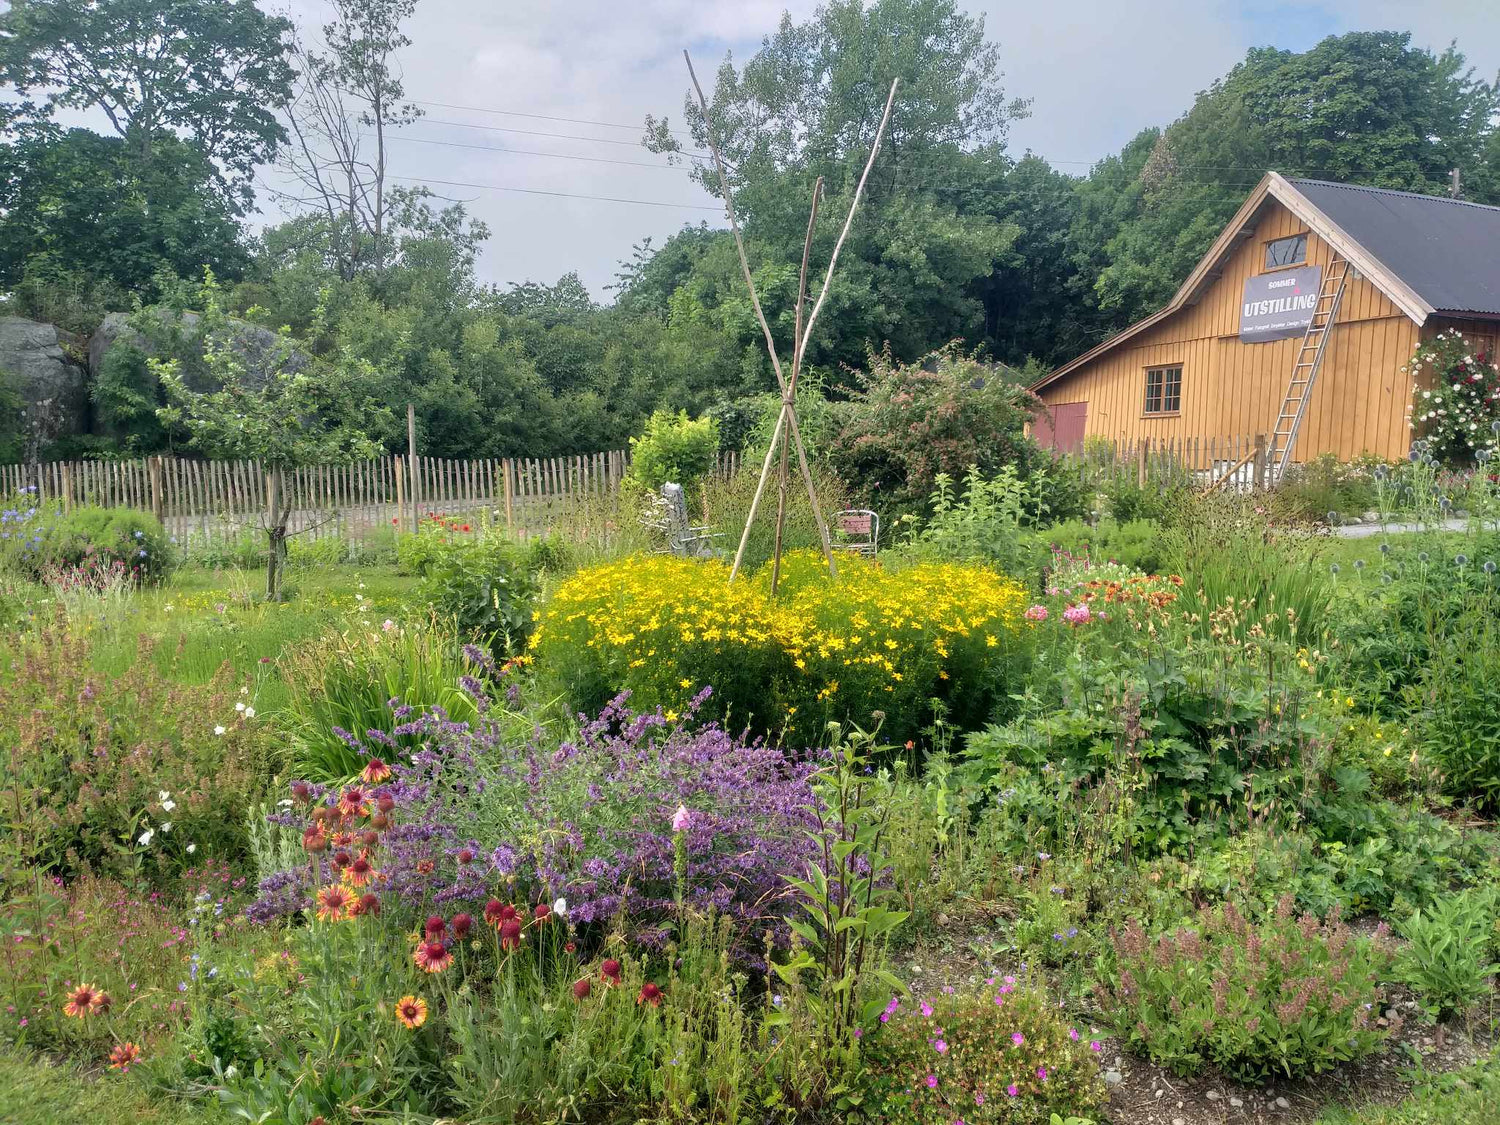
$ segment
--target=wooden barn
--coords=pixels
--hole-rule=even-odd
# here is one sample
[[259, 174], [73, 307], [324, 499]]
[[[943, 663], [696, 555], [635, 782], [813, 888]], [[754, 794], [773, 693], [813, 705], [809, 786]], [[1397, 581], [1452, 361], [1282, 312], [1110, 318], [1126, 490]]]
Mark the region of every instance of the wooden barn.
[[1255, 433], [1266, 435], [1272, 470], [1328, 452], [1345, 459], [1368, 453], [1392, 460], [1406, 455], [1411, 437], [1408, 415], [1413, 379], [1402, 371], [1418, 341], [1455, 326], [1492, 354], [1500, 327], [1500, 209], [1442, 197], [1267, 174], [1166, 306], [1033, 384], [1050, 411], [1033, 429], [1041, 444], [1076, 452], [1086, 437], [1101, 436], [1119, 443], [1166, 442]]

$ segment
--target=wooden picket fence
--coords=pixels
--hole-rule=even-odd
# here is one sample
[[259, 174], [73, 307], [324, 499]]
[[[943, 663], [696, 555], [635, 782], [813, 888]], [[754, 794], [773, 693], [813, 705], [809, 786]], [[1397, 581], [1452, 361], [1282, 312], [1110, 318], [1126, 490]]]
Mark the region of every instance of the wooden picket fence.
[[1082, 451], [1065, 459], [1091, 488], [1103, 488], [1112, 483], [1132, 481], [1141, 486], [1170, 487], [1195, 487], [1208, 490], [1225, 488], [1240, 491], [1264, 490], [1274, 484], [1267, 434], [1246, 434], [1226, 437], [1190, 437], [1119, 442], [1101, 438], [1086, 439]]
[[[439, 517], [503, 525], [521, 537], [562, 528], [590, 537], [607, 537], [614, 524], [619, 487], [629, 464], [628, 449], [546, 458], [454, 459], [390, 455], [366, 461], [304, 468], [286, 474], [283, 487], [292, 495], [290, 531], [314, 538], [337, 536], [350, 540], [366, 539], [378, 531], [409, 532], [423, 519]], [[0, 497], [31, 488], [40, 500], [59, 500], [65, 508], [83, 504], [150, 510], [183, 545], [235, 538], [265, 521], [269, 476], [256, 461], [206, 461], [164, 456], [128, 460], [51, 462], [0, 466]], [[726, 450], [719, 454], [714, 472], [729, 477], [739, 469], [740, 454]]]

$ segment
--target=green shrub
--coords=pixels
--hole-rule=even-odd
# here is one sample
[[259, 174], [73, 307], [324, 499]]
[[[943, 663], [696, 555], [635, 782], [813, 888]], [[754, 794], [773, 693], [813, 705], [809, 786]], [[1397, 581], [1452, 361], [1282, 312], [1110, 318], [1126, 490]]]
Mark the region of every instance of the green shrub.
[[1359, 514], [1376, 507], [1378, 498], [1374, 473], [1377, 463], [1368, 459], [1352, 462], [1342, 460], [1332, 453], [1325, 453], [1309, 462], [1291, 465], [1268, 498], [1271, 511], [1280, 519], [1312, 522], [1325, 520], [1329, 512]]
[[212, 856], [237, 864], [246, 853], [248, 809], [265, 791], [279, 760], [263, 720], [255, 720], [255, 696], [234, 682], [226, 666], [205, 685], [182, 684], [157, 669], [151, 640], [143, 638], [134, 660], [122, 674], [104, 675], [94, 670], [92, 632], [60, 620], [20, 639], [0, 666], [0, 742], [10, 749], [2, 806], [25, 812], [19, 825], [13, 815], [0, 832], [30, 863], [65, 876], [87, 866], [106, 875], [163, 880]]
[[1199, 912], [1197, 928], [1184, 927], [1151, 941], [1138, 923], [1132, 922], [1114, 936], [1115, 967], [1102, 993], [1119, 1035], [1130, 1047], [1184, 1077], [1213, 1066], [1237, 1080], [1258, 1082], [1274, 1076], [1295, 1077], [1317, 1073], [1372, 1052], [1384, 1036], [1376, 1027], [1377, 980], [1389, 961], [1378, 932], [1375, 940], [1356, 937], [1336, 915], [1321, 925], [1311, 914], [1294, 918], [1291, 896], [1285, 896], [1272, 914], [1258, 924], [1244, 918], [1232, 903]]
[[821, 555], [801, 551], [785, 558], [779, 597], [770, 598], [768, 568], [730, 584], [726, 562], [639, 555], [580, 570], [559, 585], [542, 611], [528, 651], [543, 678], [563, 693], [577, 711], [595, 712], [624, 688], [634, 692], [632, 706], [650, 710], [660, 705], [674, 721], [707, 686], [713, 688], [712, 712], [765, 733], [781, 732], [792, 745], [816, 745], [825, 735], [826, 721], [846, 719], [868, 727], [876, 710], [886, 716], [882, 734], [898, 742], [917, 737], [934, 697], [944, 702], [957, 725], [977, 723], [1014, 688], [1029, 650], [1023, 624], [1024, 592], [1015, 582], [983, 567], [924, 563], [893, 572], [857, 555], [840, 557], [838, 582], [830, 581]]
[[1029, 536], [1030, 563], [1037, 569], [1053, 566], [1053, 553], [1061, 552], [1076, 558], [1086, 558], [1093, 562], [1114, 562], [1143, 573], [1161, 573], [1164, 564], [1159, 523], [1150, 519], [1138, 519], [1122, 523], [1106, 516], [1093, 526], [1076, 519], [1065, 520]]
[[1413, 913], [1398, 929], [1407, 942], [1396, 961], [1396, 976], [1410, 986], [1427, 1012], [1438, 1019], [1462, 1012], [1491, 993], [1491, 976], [1500, 970], [1500, 965], [1488, 960], [1488, 945], [1497, 911], [1496, 893], [1487, 887], [1448, 895]]
[[150, 514], [131, 509], [79, 506], [65, 513], [59, 505], [50, 502], [37, 509], [23, 524], [18, 520], [9, 538], [0, 539], [0, 566], [36, 581], [59, 570], [123, 568], [138, 583], [159, 582], [169, 574], [175, 562], [175, 550], [161, 524]]
[[[909, 548], [916, 557], [957, 561], [980, 560], [1010, 573], [1020, 569], [1022, 529], [1035, 526], [1041, 521], [1040, 496], [1033, 481], [1022, 481], [1013, 466], [1006, 466], [988, 480], [972, 466], [964, 479], [962, 495], [958, 495], [948, 474], [938, 473], [935, 490], [929, 500], [931, 512], [924, 526], [910, 537]], [[908, 517], [914, 524], [917, 517]]]
[[401, 569], [422, 577], [415, 596], [438, 618], [454, 623], [461, 637], [474, 639], [502, 651], [519, 651], [530, 632], [536, 583], [532, 565], [542, 566], [560, 554], [553, 545], [530, 547], [515, 542], [498, 529], [486, 528], [439, 517], [426, 522], [417, 534], [402, 537], [397, 548]]
[[414, 736], [391, 733], [408, 718], [395, 715], [392, 700], [415, 715], [439, 706], [455, 721], [469, 722], [477, 715], [475, 699], [460, 686], [460, 677], [475, 672], [456, 635], [432, 625], [398, 625], [388, 621], [377, 631], [353, 630], [328, 634], [283, 658], [282, 674], [288, 688], [294, 742], [293, 763], [299, 775], [315, 781], [336, 781], [351, 778], [363, 769], [367, 760], [336, 733], [342, 730], [367, 743], [367, 731], [385, 731], [388, 756], [408, 754], [419, 745]]
[[719, 445], [718, 419], [707, 416], [694, 420], [684, 410], [674, 414], [657, 410], [647, 421], [641, 436], [631, 438], [632, 458], [627, 480], [643, 491], [655, 491], [668, 482], [680, 483], [690, 495], [693, 487], [713, 469]]
[[878, 1028], [865, 1034], [867, 1104], [882, 1120], [917, 1125], [949, 1125], [953, 1122], [1048, 1125], [1054, 1115], [1067, 1116], [1089, 1112], [1104, 1104], [1105, 1092], [1097, 1061], [1101, 1045], [1068, 1021], [1037, 986], [1006, 977], [981, 990], [890, 1004]]

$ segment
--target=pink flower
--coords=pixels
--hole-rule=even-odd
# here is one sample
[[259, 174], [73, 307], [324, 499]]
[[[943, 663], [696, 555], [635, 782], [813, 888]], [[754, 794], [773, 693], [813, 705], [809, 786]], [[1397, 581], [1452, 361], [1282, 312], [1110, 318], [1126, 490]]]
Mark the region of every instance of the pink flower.
[[1049, 616], [1049, 611], [1046, 606], [1039, 604], [1034, 604], [1025, 611], [1024, 616], [1027, 620], [1038, 622], [1042, 622], [1047, 620]]
[[934, 1074], [929, 1074], [926, 1078], [926, 1085], [930, 1088], [935, 1088], [938, 1084], [938, 1077]]
[[980, 1092], [975, 1094], [975, 1102], [976, 1106], [982, 1106], [985, 1101], [984, 1093]]
[[1069, 1038], [1073, 1041], [1079, 1041], [1080, 1036], [1077, 1030], [1073, 1028], [1069, 1028]]
[[1091, 618], [1091, 611], [1086, 603], [1081, 603], [1068, 606], [1063, 612], [1063, 618], [1070, 625], [1074, 626], [1087, 623]]
[[684, 805], [680, 804], [672, 817], [671, 825], [674, 832], [682, 832], [686, 830], [690, 822], [690, 814]]
[[1039, 1066], [1036, 1072], [1040, 1080], [1045, 1081], [1048, 1075], [1047, 1068], [1044, 1066]]
[[1102, 1051], [1102, 1047], [1099, 1041], [1090, 1041], [1090, 1047], [1091, 1051], [1098, 1053]]
[[856, 1039], [862, 1038], [863, 1032], [862, 1028], [857, 1027], [853, 1029], [853, 1034]]
[[925, 1000], [921, 1002], [920, 1007], [921, 1013], [924, 1018], [930, 1018], [933, 1014], [933, 1008]]
[[944, 1053], [948, 1050], [948, 1046], [945, 1041], [941, 1039], [937, 1039], [933, 1044], [935, 1049], [938, 1053]]
[[1024, 1044], [1025, 1040], [1024, 1035], [1019, 1032], [1014, 1032], [1011, 1037], [1012, 1044], [1018, 1047]]
[[1018, 1096], [1019, 1091], [1016, 1084], [1012, 1083], [1006, 1087], [1006, 1092], [1010, 1097], [1014, 1097]]

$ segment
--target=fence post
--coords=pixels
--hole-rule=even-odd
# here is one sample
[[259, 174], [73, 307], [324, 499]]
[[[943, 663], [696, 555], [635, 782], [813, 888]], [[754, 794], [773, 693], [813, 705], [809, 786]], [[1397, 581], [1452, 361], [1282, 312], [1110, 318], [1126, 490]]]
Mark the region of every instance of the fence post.
[[150, 485], [152, 510], [153, 515], [156, 520], [164, 523], [165, 512], [163, 496], [163, 486], [161, 456], [152, 456], [148, 461], [148, 473]]
[[508, 533], [513, 531], [513, 488], [512, 481], [513, 469], [511, 459], [506, 458], [501, 461], [506, 528]]
[[1267, 439], [1265, 433], [1256, 433], [1254, 441], [1254, 454], [1255, 466], [1253, 482], [1253, 489], [1264, 491], [1269, 488], [1269, 467], [1267, 461]]

